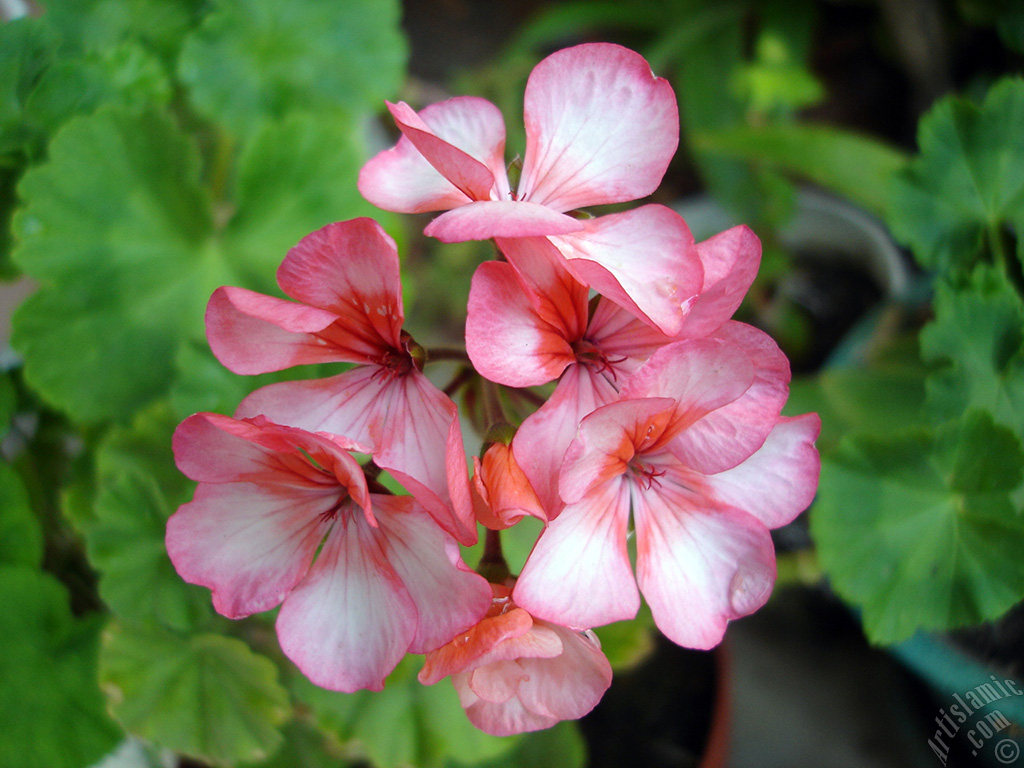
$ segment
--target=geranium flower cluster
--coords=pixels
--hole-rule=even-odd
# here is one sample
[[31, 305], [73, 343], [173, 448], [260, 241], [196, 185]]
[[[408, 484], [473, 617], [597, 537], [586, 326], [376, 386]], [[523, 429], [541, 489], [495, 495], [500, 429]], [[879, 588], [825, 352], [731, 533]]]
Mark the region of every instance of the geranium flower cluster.
[[[252, 375], [316, 362], [353, 364], [332, 378], [273, 383], [246, 397], [232, 417], [201, 412], [181, 423], [173, 444], [180, 469], [198, 483], [195, 498], [172, 515], [167, 531], [167, 550], [183, 579], [211, 588], [215, 609], [232, 618], [281, 606], [276, 625], [282, 649], [314, 683], [336, 690], [378, 689], [405, 653], [427, 654], [419, 680], [428, 685], [450, 676], [474, 725], [499, 735], [543, 728], [592, 710], [611, 682], [610, 667], [591, 628], [636, 616], [642, 593], [661, 632], [680, 645], [707, 650], [720, 642], [728, 622], [763, 606], [774, 584], [775, 560], [769, 530], [790, 521], [810, 503], [818, 482], [817, 416], [781, 417], [789, 382], [789, 362], [766, 334], [731, 319], [758, 269], [761, 245], [745, 226], [697, 243], [678, 214], [657, 204], [591, 218], [580, 209], [640, 199], [657, 188], [678, 145], [678, 110], [672, 89], [633, 51], [609, 44], [587, 44], [556, 52], [534, 68], [525, 92], [526, 149], [515, 189], [506, 172], [504, 122], [495, 106], [479, 98], [454, 98], [416, 112], [404, 103], [388, 105], [403, 136], [363, 168], [358, 186], [366, 198], [383, 209], [407, 213], [443, 211], [425, 230], [443, 242], [493, 238], [501, 257], [478, 266], [468, 299], [465, 356], [478, 383], [519, 391], [557, 381], [551, 396], [517, 427], [495, 408], [470, 480], [457, 405], [423, 373], [431, 355], [404, 331], [399, 259], [392, 239], [370, 218], [336, 223], [308, 235], [287, 254], [277, 275], [288, 301], [229, 286], [215, 292], [206, 311], [208, 338], [215, 355], [233, 372]], [[509, 574], [500, 551], [500, 532], [528, 515], [546, 524], [521, 574]], [[463, 563], [458, 545], [474, 544], [480, 524], [488, 531], [478, 574]], [[379, 480], [386, 471], [409, 493], [395, 496]], [[635, 577], [627, 544], [635, 532]]]

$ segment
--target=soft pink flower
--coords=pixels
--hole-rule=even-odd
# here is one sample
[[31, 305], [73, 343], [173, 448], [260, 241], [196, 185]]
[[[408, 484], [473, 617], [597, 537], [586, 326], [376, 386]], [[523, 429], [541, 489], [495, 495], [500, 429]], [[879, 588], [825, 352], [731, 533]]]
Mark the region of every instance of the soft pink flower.
[[486, 581], [464, 567], [456, 544], [411, 497], [370, 493], [362, 469], [346, 449], [353, 446], [333, 437], [274, 424], [261, 418], [242, 420], [202, 412], [185, 419], [174, 435], [175, 459], [182, 472], [199, 483], [193, 501], [181, 506], [167, 523], [166, 545], [173, 563], [184, 580], [211, 588], [215, 609], [233, 619], [282, 605], [275, 625], [283, 651], [314, 683], [333, 690], [382, 689], [384, 678], [407, 652], [422, 653], [437, 647], [478, 620], [488, 608], [490, 596]]
[[[635, 616], [640, 600], [637, 585], [651, 607], [656, 624], [674, 643], [704, 649], [719, 643], [728, 620], [753, 612], [768, 599], [775, 577], [775, 559], [768, 529], [790, 521], [811, 502], [817, 483], [819, 460], [813, 445], [821, 426], [816, 414], [787, 420], [778, 416], [785, 397], [785, 382], [771, 381], [772, 366], [759, 370], [748, 350], [722, 337], [675, 342], [661, 349], [624, 384], [618, 401], [600, 408], [584, 418], [559, 470], [559, 492], [565, 507], [540, 537], [516, 585], [515, 600], [533, 615], [571, 626], [595, 626]], [[626, 545], [631, 508], [637, 543], [635, 582]]]
[[300, 304], [238, 288], [222, 287], [212, 295], [206, 314], [207, 332], [212, 351], [225, 366], [239, 374], [256, 374], [303, 364], [330, 362], [357, 363], [354, 368], [331, 378], [277, 383], [258, 389], [242, 402], [235, 414], [238, 418], [263, 415], [275, 422], [345, 436], [373, 454], [375, 463], [393, 474], [424, 505], [442, 527], [465, 544], [476, 539], [461, 432], [455, 404], [422, 374], [422, 351], [401, 328], [404, 320], [397, 249], [392, 239], [373, 220], [364, 218], [331, 224], [306, 236], [289, 252], [277, 272], [281, 289]]
[[581, 632], [534, 618], [513, 603], [507, 587], [492, 584], [494, 595], [491, 609], [479, 623], [444, 646], [428, 654], [418, 679], [425, 684], [434, 684], [449, 674], [471, 722], [485, 732], [500, 736], [548, 728], [563, 720], [577, 719], [588, 713], [599, 701], [611, 683], [612, 670], [593, 632]]
[[540, 62], [529, 77], [524, 103], [527, 143], [520, 182], [513, 192], [504, 166], [505, 130], [502, 117], [496, 106], [480, 98], [458, 97], [416, 112], [404, 103], [388, 105], [403, 135], [396, 146], [377, 155], [362, 170], [358, 186], [365, 197], [381, 208], [401, 212], [448, 211], [432, 221], [425, 232], [445, 242], [494, 238], [514, 263], [510, 238], [547, 238], [582, 283], [592, 286], [664, 332], [677, 333], [683, 316], [681, 306], [701, 284], [690, 267], [693, 239], [680, 217], [658, 204], [584, 221], [567, 214], [580, 208], [636, 200], [655, 191], [678, 144], [678, 113], [674, 93], [666, 80], [654, 76], [643, 57], [617, 45], [596, 43], [560, 50]]

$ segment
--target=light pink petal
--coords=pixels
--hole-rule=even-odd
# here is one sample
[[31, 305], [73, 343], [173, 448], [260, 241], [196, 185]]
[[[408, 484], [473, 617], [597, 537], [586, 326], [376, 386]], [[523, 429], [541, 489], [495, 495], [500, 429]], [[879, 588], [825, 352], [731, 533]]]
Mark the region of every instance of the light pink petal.
[[276, 626], [282, 650], [312, 682], [327, 689], [349, 692], [361, 689], [381, 690], [386, 677], [406, 653], [415, 636], [418, 617], [414, 601], [386, 559], [386, 538], [380, 530], [371, 528], [361, 516], [338, 517], [318, 557], [306, 576], [285, 600], [278, 615]]
[[212, 295], [205, 312], [207, 336], [212, 351], [219, 361], [233, 373], [250, 375], [280, 370], [297, 365], [325, 362], [362, 362], [377, 349], [374, 345], [345, 349], [326, 344], [319, 334], [338, 319], [333, 313], [235, 287], [220, 287]]
[[[490, 200], [492, 189], [495, 185], [495, 177], [485, 164], [443, 138], [435, 134], [419, 115], [403, 102], [393, 104], [389, 102], [388, 107], [397, 125], [403, 134], [435, 169], [471, 200]], [[476, 117], [476, 110], [466, 110], [466, 100], [442, 105], [441, 112], [458, 112], [463, 116], [472, 119]], [[491, 104], [481, 99], [473, 102], [488, 107], [487, 114], [498, 111]], [[501, 132], [501, 148], [504, 143], [504, 126], [499, 112], [497, 119]]]
[[733, 315], [740, 305], [756, 275], [760, 264], [761, 252], [761, 242], [747, 226], [734, 227], [697, 244], [697, 251], [704, 269], [704, 282], [702, 291], [691, 307], [678, 338], [697, 338], [712, 333]]
[[573, 365], [566, 370], [550, 398], [519, 427], [513, 440], [513, 455], [537, 494], [550, 520], [557, 516], [562, 506], [558, 488], [558, 475], [566, 451], [576, 434], [580, 421], [593, 410], [617, 399], [618, 394], [613, 384], [605, 377], [596, 375], [585, 366]]
[[810, 505], [817, 488], [820, 470], [820, 458], [813, 444], [820, 432], [821, 422], [816, 413], [790, 418], [782, 416], [759, 450], [735, 468], [706, 477], [706, 484], [717, 500], [748, 512], [769, 528], [776, 528], [789, 522]]
[[640, 602], [626, 546], [627, 525], [629, 517], [629, 483], [624, 479], [613, 479], [576, 504], [566, 506], [558, 518], [548, 524], [529, 557], [513, 591], [514, 602], [536, 617], [566, 626], [590, 627], [635, 617]]
[[462, 672], [452, 676], [452, 680], [468, 718], [473, 725], [484, 732], [497, 736], [506, 736], [549, 728], [558, 723], [558, 718], [534, 713], [527, 710], [517, 698], [513, 697], [501, 703], [494, 703], [483, 700], [472, 691], [469, 672]]
[[[448, 676], [469, 668], [481, 657], [504, 645], [505, 641], [527, 634], [534, 622], [526, 611], [513, 607], [506, 611], [488, 615], [471, 628], [450, 640], [446, 645], [427, 653], [424, 665], [418, 675], [419, 681], [425, 685], [431, 685]], [[560, 652], [560, 643], [555, 653]]]
[[654, 77], [647, 62], [638, 54], [620, 46], [599, 43], [581, 45], [556, 52], [539, 63], [529, 77], [525, 95], [524, 116], [527, 135], [527, 145], [519, 196], [564, 212], [587, 206], [635, 200], [656, 190], [677, 147], [679, 138], [678, 110], [673, 90], [666, 80]]
[[689, 304], [703, 284], [703, 270], [692, 234], [681, 217], [666, 206], [647, 205], [630, 211], [584, 220], [582, 231], [553, 238], [552, 242], [569, 262], [572, 270], [594, 289], [667, 335], [674, 335], [680, 330]]
[[[621, 395], [624, 399], [657, 398], [670, 398], [677, 403], [672, 427], [664, 433], [663, 439], [674, 439], [673, 445], [685, 440], [694, 426], [711, 413], [736, 400], [748, 390], [754, 380], [754, 368], [745, 350], [715, 338], [675, 342], [660, 349], [629, 378], [622, 387]], [[729, 446], [721, 446], [721, 450], [727, 451]]]
[[376, 221], [368, 218], [358, 218], [328, 225], [308, 235], [289, 251], [278, 270], [278, 282], [284, 292], [296, 300], [334, 313], [338, 319], [326, 341], [340, 347], [369, 345], [371, 349], [401, 348], [400, 336], [404, 315], [402, 302], [399, 260], [395, 243]]
[[364, 508], [369, 507], [364, 475], [358, 464], [348, 452], [360, 447], [296, 429], [268, 422], [264, 419], [240, 420], [218, 414], [198, 413], [189, 417], [176, 428], [172, 443], [178, 468], [191, 479], [210, 483], [250, 482], [269, 487], [321, 489], [337, 486], [344, 489]]
[[587, 328], [589, 290], [574, 275], [559, 251], [547, 237], [525, 237], [521, 238], [498, 238], [496, 242], [501, 251], [515, 268], [537, 314], [553, 327], [559, 329], [566, 340], [573, 341], [582, 337]]
[[470, 674], [469, 683], [472, 690], [483, 701], [491, 703], [503, 703], [516, 695], [520, 683], [528, 679], [528, 675], [516, 660], [503, 660], [493, 662], [473, 669]]
[[406, 214], [415, 214], [453, 209], [470, 201], [468, 197], [434, 168], [409, 139], [403, 136], [393, 148], [382, 151], [368, 161], [361, 169], [358, 180], [358, 189], [365, 199], [381, 209]]
[[409, 497], [374, 495], [373, 507], [381, 529], [387, 538], [389, 562], [407, 589], [416, 607], [419, 619], [416, 632], [409, 649], [411, 653], [422, 653], [440, 647], [481, 619], [491, 605], [491, 589], [486, 580], [466, 567], [455, 542], [439, 528], [432, 518]]
[[[398, 113], [396, 119], [421, 133], [428, 133], [490, 169], [496, 199], [507, 199], [509, 190], [504, 164], [505, 129], [503, 119], [497, 107], [483, 99], [472, 97], [457, 97], [427, 107], [417, 114], [403, 104], [389, 106]], [[417, 213], [450, 209], [469, 202], [470, 198], [434, 167], [408, 137], [403, 136], [395, 147], [379, 154], [364, 166], [360, 174], [359, 189], [370, 202], [384, 209], [405, 213]]]
[[284, 488], [277, 491], [251, 483], [199, 484], [192, 502], [182, 505], [167, 522], [166, 544], [171, 561], [184, 581], [211, 588], [215, 610], [230, 618], [239, 618], [277, 606], [305, 574], [328, 528], [321, 516], [332, 509], [344, 496], [344, 489], [327, 487], [320, 489]]
[[334, 377], [272, 384], [255, 391], [240, 404], [235, 416], [242, 417], [262, 414], [271, 420], [308, 430], [340, 435], [365, 446], [378, 466], [387, 470], [413, 494], [443, 528], [463, 543], [474, 543], [477, 535], [469, 490], [468, 473], [456, 406], [417, 369], [391, 379], [379, 366], [361, 366]]
[[668, 398], [647, 398], [643, 399], [617, 401], [599, 408], [582, 419], [576, 436], [566, 451], [559, 475], [559, 490], [562, 500], [568, 504], [579, 502], [596, 487], [628, 472], [630, 462], [650, 444], [658, 443], [672, 420], [676, 402]]
[[235, 418], [246, 418], [262, 415], [274, 422], [300, 428], [312, 432], [324, 432], [345, 437], [362, 446], [364, 452], [374, 452], [379, 431], [371, 430], [374, 414], [370, 407], [378, 397], [382, 386], [380, 366], [358, 366], [348, 371], [330, 378], [290, 381], [271, 384], [256, 390], [242, 401], [235, 412]]
[[672, 450], [686, 465], [705, 474], [713, 474], [736, 466], [760, 447], [776, 423], [789, 392], [790, 371], [788, 360], [771, 337], [754, 327], [734, 321], [727, 321], [712, 336], [744, 351], [753, 366], [753, 380], [749, 388], [738, 398], [710, 413], [676, 438]]
[[433, 220], [424, 230], [424, 234], [446, 243], [450, 243], [504, 237], [510, 238], [560, 235], [583, 230], [583, 224], [572, 217], [543, 206], [528, 202], [505, 200], [495, 201], [471, 202], [442, 214]]
[[620, 383], [656, 351], [674, 339], [667, 336], [608, 299], [600, 297], [586, 332], [587, 338], [604, 353], [609, 362], [610, 369], [617, 375], [621, 376]]
[[659, 629], [674, 642], [688, 648], [709, 649], [720, 642], [729, 620], [750, 614], [767, 602], [776, 576], [774, 552], [768, 529], [757, 519], [737, 509], [717, 504], [705, 497], [692, 474], [669, 472], [644, 489], [638, 484], [634, 486], [633, 504], [637, 541], [637, 581]]
[[594, 708], [612, 683], [612, 669], [593, 633], [584, 633], [538, 620], [538, 625], [553, 630], [562, 641], [563, 651], [559, 657], [550, 659], [521, 659], [520, 664], [529, 677], [519, 685], [518, 696], [528, 710], [564, 720], [580, 718]]
[[469, 486], [468, 467], [457, 408], [451, 400], [418, 371], [414, 371], [391, 382], [372, 405], [375, 411], [374, 421], [381, 433], [374, 459], [378, 466], [389, 471], [427, 510], [439, 525], [463, 544], [472, 545], [478, 537]]
[[575, 356], [563, 328], [553, 326], [541, 317], [512, 264], [492, 262], [481, 263], [474, 274], [469, 295], [466, 328], [466, 349], [476, 370], [489, 380], [509, 386], [520, 387], [540, 385], [556, 379], [567, 366], [575, 362]]
[[542, 626], [538, 621], [531, 618], [532, 623], [530, 631], [509, 637], [472, 662], [468, 668], [473, 669], [499, 662], [528, 658], [553, 658], [559, 656], [563, 650], [562, 642], [558, 635], [546, 626]]

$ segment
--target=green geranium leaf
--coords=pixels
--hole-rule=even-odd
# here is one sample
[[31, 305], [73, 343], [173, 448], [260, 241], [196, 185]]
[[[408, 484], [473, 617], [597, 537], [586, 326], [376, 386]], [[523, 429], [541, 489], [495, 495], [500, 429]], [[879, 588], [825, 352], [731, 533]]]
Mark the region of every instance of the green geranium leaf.
[[127, 40], [137, 40], [160, 55], [165, 62], [174, 63], [186, 33], [197, 24], [204, 5], [203, 0], [46, 0], [46, 20], [62, 34], [67, 46], [76, 51], [88, 50], [99, 51], [118, 45]]
[[201, 335], [202, 310], [218, 264], [206, 244], [212, 230], [209, 199], [198, 186], [198, 158], [193, 147], [168, 118], [158, 113], [134, 115], [107, 108], [91, 116], [75, 119], [56, 135], [50, 147], [50, 161], [27, 172], [19, 189], [26, 203], [15, 217], [15, 228], [22, 241], [13, 256], [21, 268], [44, 286], [24, 303], [15, 316], [12, 343], [25, 357], [25, 378], [44, 397], [82, 421], [123, 418], [166, 389], [173, 370], [173, 358], [180, 334]]
[[693, 138], [694, 146], [710, 154], [768, 164], [780, 170], [811, 180], [879, 215], [885, 210], [889, 184], [894, 174], [906, 164], [907, 158], [897, 149], [874, 139], [832, 127], [794, 124], [781, 124], [759, 127], [738, 127], [700, 133]]
[[43, 541], [42, 530], [38, 521], [30, 506], [27, 492], [19, 475], [9, 464], [0, 461], [0, 564], [35, 566], [41, 566], [43, 555]]
[[100, 678], [112, 711], [128, 731], [159, 745], [218, 764], [260, 760], [272, 754], [283, 743], [279, 728], [291, 714], [287, 692], [277, 681], [277, 670], [270, 660], [255, 653], [240, 640], [212, 634], [184, 637], [158, 628], [116, 623], [105, 632], [100, 657]]
[[90, 562], [100, 573], [99, 585], [100, 595], [117, 616], [141, 623], [154, 621], [175, 629], [192, 629], [212, 614], [209, 591], [186, 583], [178, 575], [168, 557], [165, 545], [166, 521], [179, 505], [190, 500], [194, 485], [175, 468], [170, 439], [177, 422], [167, 406], [160, 405], [138, 415], [131, 429], [113, 429], [96, 451], [96, 490], [92, 503], [92, 515], [77, 518], [77, 526], [85, 540]]
[[429, 768], [450, 763], [474, 764], [493, 759], [513, 749], [520, 737], [493, 737], [478, 730], [468, 721], [450, 681], [444, 680], [432, 686], [422, 686], [415, 677], [422, 664], [422, 657], [407, 656], [387, 679], [384, 690], [380, 692], [337, 693], [318, 688], [304, 678], [296, 678], [293, 688], [297, 697], [310, 706], [318, 723], [354, 751], [364, 755], [378, 768], [395, 768], [408, 765]]
[[989, 92], [981, 108], [963, 99], [948, 97], [939, 102], [919, 123], [918, 140], [921, 154], [906, 171], [894, 179], [887, 219], [895, 235], [910, 246], [922, 266], [947, 271], [967, 271], [987, 248], [990, 254], [1001, 253], [1008, 230], [1024, 231], [1024, 130], [1024, 80], [1014, 78], [1001, 80]]
[[21, 268], [45, 286], [25, 303], [15, 317], [13, 343], [24, 356], [27, 381], [48, 400], [81, 421], [122, 420], [169, 389], [175, 378], [178, 351], [183, 344], [204, 344], [203, 312], [210, 293], [221, 284], [233, 284], [273, 293], [275, 269], [290, 247], [308, 232], [328, 223], [370, 211], [357, 194], [356, 177], [365, 152], [345, 121], [326, 122], [298, 114], [260, 129], [238, 158], [236, 180], [228, 198], [217, 202], [217, 227], [210, 195], [200, 185], [196, 149], [167, 116], [149, 111], [139, 115], [108, 107], [91, 116], [73, 120], [53, 139], [50, 161], [27, 172], [20, 188], [26, 203], [14, 221], [21, 242], [14, 256]]
[[563, 721], [546, 730], [525, 734], [512, 751], [497, 759], [482, 764], [478, 764], [478, 768], [582, 768], [587, 762], [586, 745], [575, 722]]
[[946, 629], [994, 619], [1024, 597], [1024, 574], [1019, 566], [1021, 549], [1024, 545], [1024, 517], [1010, 499], [1024, 476], [1024, 450], [1015, 434], [997, 424], [984, 412], [973, 411], [933, 432], [919, 430], [883, 437], [860, 436], [845, 440], [832, 457], [824, 462], [818, 499], [810, 520], [819, 556], [840, 595], [862, 608], [864, 627], [871, 641], [890, 644], [908, 638], [916, 629]]
[[3, 638], [3, 652], [0, 657], [0, 709], [4, 714], [2, 736], [0, 740], [0, 765], [21, 768], [81, 768], [98, 760], [112, 749], [122, 737], [121, 731], [106, 713], [102, 696], [96, 682], [97, 621], [74, 620], [69, 609], [66, 591], [55, 578], [29, 567], [0, 565], [0, 634]]
[[43, 19], [31, 18], [21, 18], [0, 25], [0, 159], [21, 153], [28, 155], [42, 142], [36, 127], [26, 114], [26, 104], [54, 57], [60, 38], [54, 33]]
[[262, 117], [280, 118], [294, 110], [317, 110], [339, 108], [353, 115], [380, 108], [383, 99], [394, 94], [403, 80], [406, 47], [399, 28], [400, 4], [392, 0], [348, 0], [342, 3], [282, 3], [275, 0], [220, 0], [200, 28], [190, 35], [180, 58], [179, 73], [198, 109], [239, 136], [247, 135]]
[[944, 364], [941, 369], [928, 378], [927, 387], [929, 405], [939, 419], [953, 418], [969, 407], [988, 410], [998, 422], [1024, 434], [1024, 303], [1011, 285], [994, 269], [978, 269], [968, 287], [958, 290], [940, 283], [934, 301], [935, 319], [924, 328], [920, 336], [922, 355], [926, 361]]

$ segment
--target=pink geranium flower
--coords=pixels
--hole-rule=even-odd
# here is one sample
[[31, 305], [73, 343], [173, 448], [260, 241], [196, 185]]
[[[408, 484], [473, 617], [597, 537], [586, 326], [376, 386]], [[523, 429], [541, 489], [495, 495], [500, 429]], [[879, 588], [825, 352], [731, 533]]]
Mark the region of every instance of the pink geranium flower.
[[618, 391], [629, 375], [658, 349], [674, 341], [711, 335], [745, 348], [758, 369], [757, 384], [744, 399], [756, 397], [781, 407], [788, 378], [788, 361], [764, 333], [729, 320], [755, 276], [760, 259], [760, 242], [747, 227], [736, 227], [696, 245], [697, 263], [689, 268], [702, 277], [700, 292], [689, 301], [682, 327], [674, 337], [663, 334], [603, 297], [590, 305], [586, 287], [576, 281], [551, 253], [552, 247], [536, 247], [537, 238], [515, 241], [516, 259], [522, 270], [500, 262], [487, 262], [478, 267], [470, 291], [466, 332], [467, 351], [477, 370], [488, 379], [511, 387], [537, 386], [561, 377], [553, 394], [521, 427], [514, 443], [516, 458], [540, 497], [552, 520], [562, 507], [558, 492], [558, 468], [582, 418], [597, 408], [618, 399]]
[[428, 654], [418, 679], [425, 684], [433, 684], [449, 675], [471, 722], [485, 732], [500, 736], [548, 728], [563, 720], [576, 719], [588, 713], [599, 701], [611, 683], [612, 670], [593, 633], [577, 631], [535, 618], [512, 602], [507, 587], [492, 584], [493, 602], [487, 614], [479, 623], [444, 646]]
[[[746, 395], [757, 382], [758, 372], [745, 349], [718, 337], [676, 342], [661, 349], [624, 384], [618, 401], [601, 407], [583, 419], [561, 466], [558, 489], [565, 507], [540, 537], [523, 570], [514, 592], [515, 601], [535, 616], [570, 626], [595, 626], [633, 617], [639, 606], [638, 583], [662, 632], [679, 645], [708, 649], [719, 642], [729, 620], [753, 612], [766, 601], [775, 580], [775, 560], [768, 529], [789, 522], [812, 501], [820, 463], [813, 445], [821, 425], [816, 415], [779, 419], [781, 399], [767, 386], [754, 398]], [[637, 545], [635, 581], [626, 544], [631, 508]]]
[[361, 467], [346, 449], [354, 446], [332, 437], [274, 424], [261, 418], [241, 420], [202, 412], [185, 419], [174, 435], [175, 458], [182, 473], [199, 482], [193, 501], [181, 506], [167, 522], [166, 546], [174, 566], [185, 580], [212, 589], [214, 607], [225, 616], [238, 618], [282, 605], [275, 624], [283, 652], [316, 684], [333, 690], [382, 689], [384, 678], [407, 652], [422, 653], [438, 647], [482, 617], [491, 599], [486, 581], [463, 566], [455, 541], [445, 534], [412, 497], [370, 492]]
[[461, 430], [455, 404], [422, 374], [423, 352], [402, 329], [404, 319], [397, 249], [392, 239], [370, 218], [333, 223], [307, 236], [290, 250], [277, 272], [281, 289], [300, 304], [233, 287], [222, 287], [211, 296], [206, 315], [208, 341], [215, 355], [228, 369], [241, 374], [264, 373], [296, 365], [327, 362], [357, 363], [353, 369], [326, 379], [285, 382], [266, 386], [247, 397], [236, 411], [237, 418], [263, 415], [272, 421], [309, 430], [342, 435], [373, 454], [374, 462], [394, 475], [424, 505], [442, 527], [465, 544], [476, 539]]
[[512, 191], [504, 164], [505, 127], [496, 106], [480, 98], [457, 97], [416, 112], [404, 103], [388, 105], [403, 135], [396, 146], [373, 157], [360, 174], [359, 189], [368, 200], [384, 209], [408, 213], [446, 211], [428, 226], [425, 233], [446, 242], [494, 238], [506, 254], [512, 247], [509, 238], [549, 238], [579, 280], [620, 303], [666, 333], [677, 333], [682, 319], [681, 305], [699, 288], [699, 281], [678, 257], [694, 246], [683, 221], [669, 209], [654, 205], [585, 221], [567, 214], [579, 208], [632, 201], [655, 191], [678, 144], [678, 112], [674, 93], [666, 80], [654, 76], [645, 60], [634, 52], [613, 44], [586, 44], [556, 52], [538, 64], [527, 82], [524, 109], [527, 143], [519, 185]]

